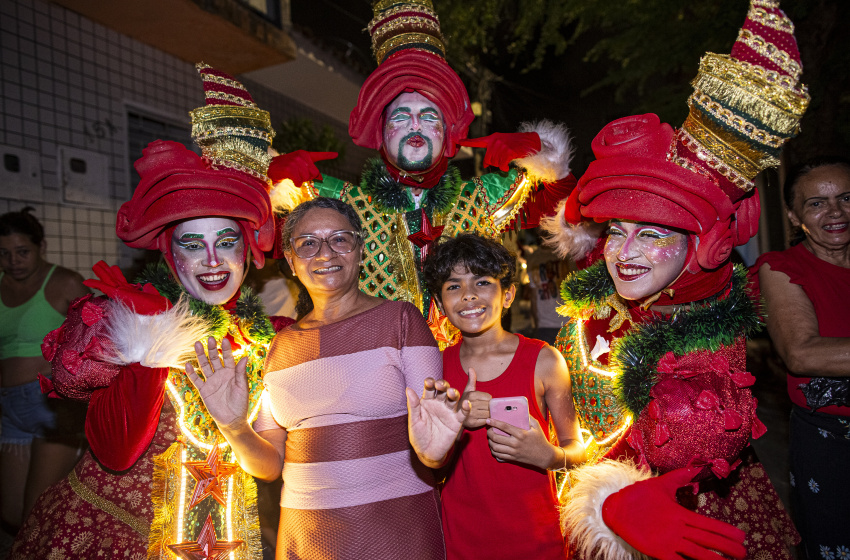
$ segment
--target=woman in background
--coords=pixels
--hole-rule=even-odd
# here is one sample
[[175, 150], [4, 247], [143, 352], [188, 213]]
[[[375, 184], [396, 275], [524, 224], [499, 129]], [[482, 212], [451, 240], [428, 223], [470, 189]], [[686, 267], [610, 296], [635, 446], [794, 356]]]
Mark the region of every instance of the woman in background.
[[63, 478], [73, 466], [79, 456], [85, 408], [75, 403], [50, 400], [42, 394], [37, 376], [51, 377], [51, 365], [41, 355], [41, 344], [45, 335], [63, 323], [71, 301], [88, 293], [81, 274], [45, 261], [46, 247], [43, 228], [28, 206], [19, 212], [10, 212], [0, 216], [0, 364], [2, 426], [0, 433], [0, 501], [2, 505], [2, 531], [13, 537], [38, 497], [47, 487]]
[[850, 285], [850, 159], [823, 158], [801, 165], [785, 180], [784, 195], [789, 219], [798, 232], [788, 250], [764, 254], [755, 265], [767, 307], [767, 326], [776, 349], [788, 368], [787, 385], [793, 405], [790, 424], [790, 460], [793, 512], [808, 558], [850, 558], [850, 483], [840, 465], [850, 465]]

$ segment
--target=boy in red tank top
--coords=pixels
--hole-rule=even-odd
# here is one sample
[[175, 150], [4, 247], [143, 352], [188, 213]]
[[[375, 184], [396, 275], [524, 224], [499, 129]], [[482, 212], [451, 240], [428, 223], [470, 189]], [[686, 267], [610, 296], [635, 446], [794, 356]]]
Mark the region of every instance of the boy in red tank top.
[[[466, 387], [462, 398], [468, 400], [472, 408], [448, 465], [442, 495], [442, 518], [448, 560], [533, 558], [537, 560], [564, 559], [565, 551], [559, 523], [558, 503], [552, 471], [583, 462], [584, 456], [566, 363], [559, 352], [545, 343], [503, 330], [500, 317], [515, 299], [515, 257], [501, 245], [478, 235], [463, 234], [439, 244], [426, 261], [424, 275], [444, 314], [462, 333], [461, 341], [443, 351], [444, 377], [453, 387]], [[529, 407], [529, 431], [489, 417], [489, 400], [499, 397], [526, 397]], [[549, 433], [550, 421], [557, 434]]]

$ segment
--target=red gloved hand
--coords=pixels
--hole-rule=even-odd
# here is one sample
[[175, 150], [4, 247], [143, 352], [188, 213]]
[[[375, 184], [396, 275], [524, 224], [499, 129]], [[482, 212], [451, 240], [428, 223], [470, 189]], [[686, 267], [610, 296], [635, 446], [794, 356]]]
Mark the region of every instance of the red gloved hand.
[[274, 184], [288, 178], [298, 187], [307, 181], [316, 180], [322, 181], [323, 177], [314, 162], [319, 161], [333, 159], [338, 156], [338, 152], [311, 152], [303, 150], [298, 150], [274, 157], [270, 163], [268, 170], [268, 175]]
[[486, 148], [483, 164], [486, 167], [496, 167], [503, 171], [507, 171], [510, 162], [537, 152], [541, 150], [541, 142], [539, 136], [536, 132], [526, 132], [524, 133], [496, 133], [480, 138], [463, 140], [458, 143], [463, 146], [482, 148]]
[[118, 266], [108, 266], [104, 261], [100, 261], [93, 266], [93, 272], [98, 276], [99, 280], [90, 279], [84, 281], [84, 285], [101, 291], [113, 300], [119, 301], [139, 314], [144, 315], [154, 315], [167, 310], [172, 306], [169, 300], [161, 295], [152, 284], [148, 283], [143, 286], [136, 284], [130, 284], [125, 278]]
[[742, 560], [746, 554], [743, 542], [747, 535], [739, 529], [724, 522], [709, 518], [689, 510], [677, 503], [675, 496], [677, 489], [688, 484], [700, 470], [699, 468], [682, 468], [628, 486], [608, 497], [603, 504], [602, 515], [606, 525], [638, 551], [661, 560], [681, 560], [686, 557], [698, 560], [721, 560], [718, 552]]

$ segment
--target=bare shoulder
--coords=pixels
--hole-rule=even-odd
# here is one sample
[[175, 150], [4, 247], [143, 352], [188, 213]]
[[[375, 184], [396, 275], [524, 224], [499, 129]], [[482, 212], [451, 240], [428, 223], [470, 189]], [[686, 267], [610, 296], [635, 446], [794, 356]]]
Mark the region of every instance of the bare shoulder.
[[70, 303], [76, 299], [91, 292], [83, 283], [84, 277], [77, 272], [61, 266], [57, 266], [52, 275], [45, 289], [45, 297], [51, 304], [55, 308], [61, 313], [65, 314]]
[[547, 344], [542, 347], [537, 359], [535, 370], [535, 377], [539, 380], [544, 382], [561, 378], [565, 375], [568, 375], [568, 369], [565, 360], [559, 351], [551, 345]]

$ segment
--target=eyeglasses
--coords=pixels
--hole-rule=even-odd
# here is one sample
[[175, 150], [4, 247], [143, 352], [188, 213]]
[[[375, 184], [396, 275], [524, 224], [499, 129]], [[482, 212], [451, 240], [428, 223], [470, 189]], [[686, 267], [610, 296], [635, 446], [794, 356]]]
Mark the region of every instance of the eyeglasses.
[[359, 232], [351, 231], [338, 231], [325, 238], [309, 235], [305, 235], [289, 239], [292, 249], [296, 256], [303, 258], [311, 258], [315, 256], [320, 252], [323, 243], [327, 243], [328, 247], [334, 252], [338, 254], [346, 254], [351, 252], [357, 247], [360, 236]]

